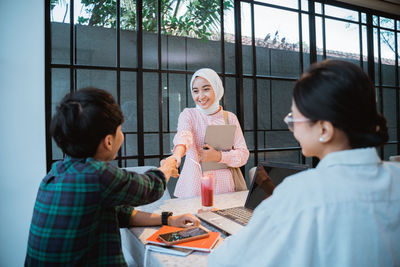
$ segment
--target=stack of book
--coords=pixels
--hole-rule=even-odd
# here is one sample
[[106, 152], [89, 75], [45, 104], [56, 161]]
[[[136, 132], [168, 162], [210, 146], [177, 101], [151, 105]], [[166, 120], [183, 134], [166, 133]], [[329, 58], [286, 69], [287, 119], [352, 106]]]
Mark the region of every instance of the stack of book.
[[179, 243], [168, 247], [165, 243], [161, 242], [158, 238], [158, 235], [185, 229], [186, 228], [182, 228], [167, 226], [163, 226], [146, 240], [146, 244], [149, 250], [181, 256], [186, 256], [193, 251], [198, 251], [209, 252], [213, 249], [217, 242], [220, 238], [220, 233], [216, 232], [209, 232], [209, 236], [205, 238]]

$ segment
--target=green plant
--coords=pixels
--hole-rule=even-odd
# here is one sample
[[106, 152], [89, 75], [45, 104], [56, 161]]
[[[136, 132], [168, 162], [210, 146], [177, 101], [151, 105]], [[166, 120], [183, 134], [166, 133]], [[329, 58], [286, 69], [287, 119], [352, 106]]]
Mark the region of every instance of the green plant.
[[[396, 53], [395, 46], [395, 32], [393, 31], [386, 30], [382, 29], [380, 32], [380, 37], [382, 44], [392, 51], [394, 53]], [[394, 29], [395, 24], [393, 19], [391, 19], [383, 17], [373, 16], [373, 25], [379, 25], [389, 29]], [[346, 27], [348, 30], [351, 26], [351, 24], [349, 23], [348, 24], [347, 22]], [[355, 20], [354, 16], [348, 16], [348, 19]], [[398, 56], [400, 59], [400, 55], [398, 52]], [[356, 26], [355, 29], [357, 29]]]
[[[161, 30], [163, 34], [167, 34], [205, 39], [209, 39], [214, 34], [219, 33], [220, 21], [220, 0], [161, 0]], [[88, 17], [78, 16], [78, 23], [84, 25], [116, 28], [116, 0], [80, 0]], [[143, 30], [149, 32], [157, 32], [157, 0], [143, 0], [142, 13], [142, 20]], [[136, 29], [136, 1], [130, 0], [121, 0], [121, 6], [120, 11], [121, 17], [120, 21], [121, 29], [130, 30]], [[230, 10], [233, 6], [233, 0], [224, 0], [224, 10]], [[52, 8], [61, 0], [51, 0]]]

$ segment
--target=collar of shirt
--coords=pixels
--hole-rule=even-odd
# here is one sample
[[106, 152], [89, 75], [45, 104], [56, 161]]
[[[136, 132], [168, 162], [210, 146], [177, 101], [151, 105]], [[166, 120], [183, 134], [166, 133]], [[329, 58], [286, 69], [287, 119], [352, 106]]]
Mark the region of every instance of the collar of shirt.
[[336, 165], [364, 165], [377, 164], [381, 162], [381, 160], [377, 154], [377, 150], [373, 147], [363, 148], [346, 150], [334, 152], [330, 153], [323, 158], [319, 163], [316, 168], [318, 169]]

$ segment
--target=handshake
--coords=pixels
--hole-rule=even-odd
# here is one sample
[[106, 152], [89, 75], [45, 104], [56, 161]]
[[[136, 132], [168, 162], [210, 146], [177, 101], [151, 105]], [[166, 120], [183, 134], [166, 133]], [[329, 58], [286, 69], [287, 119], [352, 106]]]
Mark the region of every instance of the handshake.
[[179, 167], [181, 163], [181, 158], [178, 156], [172, 155], [168, 157], [167, 158], [160, 161], [160, 166], [158, 169], [162, 171], [164, 174], [167, 180], [168, 181], [170, 177], [178, 178], [179, 176], [178, 167]]

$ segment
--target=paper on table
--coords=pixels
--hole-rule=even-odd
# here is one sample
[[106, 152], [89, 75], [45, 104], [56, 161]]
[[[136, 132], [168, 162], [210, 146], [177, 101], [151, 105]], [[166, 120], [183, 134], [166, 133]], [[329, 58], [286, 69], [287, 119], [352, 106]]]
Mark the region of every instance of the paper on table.
[[193, 252], [193, 250], [189, 249], [180, 248], [176, 247], [167, 247], [160, 245], [151, 244], [147, 244], [146, 247], [148, 247], [149, 250], [157, 252], [169, 254], [179, 256], [186, 256]]

